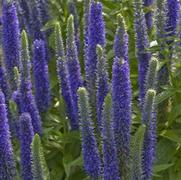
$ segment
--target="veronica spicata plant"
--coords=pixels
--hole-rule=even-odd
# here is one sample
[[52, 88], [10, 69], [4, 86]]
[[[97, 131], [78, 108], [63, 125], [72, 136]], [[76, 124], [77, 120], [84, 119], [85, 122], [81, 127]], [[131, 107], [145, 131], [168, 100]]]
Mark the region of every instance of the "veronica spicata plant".
[[95, 104], [96, 106], [96, 82], [97, 62], [98, 62], [97, 59], [96, 48], [97, 44], [101, 45], [104, 50], [105, 44], [105, 29], [104, 20], [102, 14], [102, 4], [99, 2], [91, 1], [89, 13], [88, 34], [88, 43], [87, 52], [85, 53], [86, 57], [85, 67], [86, 73], [87, 91], [88, 89], [90, 104], [91, 106], [92, 116], [95, 117], [96, 111]]
[[19, 23], [17, 15], [15, 3], [13, 1], [5, 0], [4, 0], [2, 4], [2, 35], [4, 59], [7, 72], [7, 75], [10, 85], [12, 91], [16, 90], [17, 86], [14, 82], [14, 67], [20, 67], [20, 46], [21, 48], [20, 34]]
[[130, 71], [128, 62], [121, 58], [115, 57], [112, 72], [113, 73], [112, 78], [112, 96], [113, 116], [113, 120], [114, 134], [117, 151], [118, 154], [119, 162], [121, 169], [121, 177], [126, 179], [128, 178], [129, 168], [130, 146], [130, 137], [131, 115], [131, 99], [132, 95], [131, 92]]
[[68, 72], [65, 60], [64, 46], [63, 43], [61, 29], [59, 24], [57, 24], [55, 28], [55, 40], [56, 54], [56, 58], [57, 74], [60, 88], [60, 92], [63, 98], [65, 103], [67, 116], [69, 117], [69, 118], [71, 129], [75, 129], [75, 126], [77, 129], [77, 115], [75, 115], [75, 113], [73, 105], [72, 97], [70, 89], [70, 85], [68, 77]]
[[149, 44], [149, 42], [147, 30], [145, 17], [144, 15], [142, 1], [140, 0], [134, 0], [135, 18], [134, 27], [135, 25], [136, 43], [136, 53], [138, 60], [138, 75], [139, 91], [139, 95], [141, 108], [143, 106], [145, 94], [146, 77], [149, 65], [149, 63], [151, 56], [150, 52], [148, 52]]
[[66, 63], [68, 75], [68, 79], [70, 87], [70, 91], [72, 99], [73, 106], [74, 108], [73, 110], [75, 114], [76, 118], [76, 122], [74, 125], [73, 129], [78, 129], [78, 101], [77, 92], [78, 88], [82, 86], [82, 78], [80, 70], [80, 65], [78, 57], [76, 44], [75, 39], [74, 23], [74, 19], [72, 15], [70, 15], [68, 19], [67, 28], [67, 32], [66, 51]]
[[101, 173], [101, 162], [97, 144], [96, 139], [94, 134], [93, 123], [91, 120], [90, 113], [90, 108], [87, 90], [84, 88], [79, 88], [78, 91], [79, 102], [80, 122], [80, 128], [82, 140], [82, 150], [84, 163], [84, 167], [89, 176], [96, 180], [97, 180]]
[[112, 111], [112, 99], [110, 94], [108, 94], [105, 99], [102, 115], [102, 130], [103, 148], [103, 153], [104, 171], [104, 180], [114, 179], [115, 180], [120, 180], [119, 168], [118, 164], [118, 160], [116, 146], [114, 136], [113, 126]]
[[21, 55], [22, 67], [21, 71], [20, 80], [21, 80], [19, 89], [20, 93], [20, 105], [21, 111], [22, 113], [26, 113], [28, 112], [30, 114], [32, 121], [33, 128], [35, 133], [42, 134], [41, 118], [38, 110], [37, 107], [34, 96], [32, 92], [32, 86], [30, 72], [30, 66], [31, 66], [29, 53], [29, 49], [27, 35], [25, 31], [23, 31], [22, 34], [22, 48]]

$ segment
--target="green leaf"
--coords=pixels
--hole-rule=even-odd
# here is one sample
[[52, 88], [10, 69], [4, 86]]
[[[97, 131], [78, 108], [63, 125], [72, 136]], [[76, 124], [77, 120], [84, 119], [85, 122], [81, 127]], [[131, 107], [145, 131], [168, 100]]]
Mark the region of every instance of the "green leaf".
[[170, 164], [163, 164], [154, 166], [153, 171], [155, 173], [159, 173], [157, 172], [163, 171], [169, 168], [175, 164], [172, 163]]
[[176, 149], [177, 145], [176, 146], [175, 142], [171, 141], [170, 140], [166, 138], [162, 138], [157, 144], [156, 150], [155, 165], [166, 164], [168, 164], [171, 160], [175, 154], [176, 153]]
[[162, 92], [157, 95], [156, 98], [155, 104], [157, 105], [160, 104], [160, 103], [174, 95], [175, 93], [174, 89], [169, 89], [167, 90]]
[[167, 130], [165, 131], [161, 134], [161, 135], [166, 138], [167, 138], [172, 141], [177, 143], [181, 144], [181, 137], [180, 139], [181, 135], [181, 130], [179, 130], [179, 132], [171, 130]]

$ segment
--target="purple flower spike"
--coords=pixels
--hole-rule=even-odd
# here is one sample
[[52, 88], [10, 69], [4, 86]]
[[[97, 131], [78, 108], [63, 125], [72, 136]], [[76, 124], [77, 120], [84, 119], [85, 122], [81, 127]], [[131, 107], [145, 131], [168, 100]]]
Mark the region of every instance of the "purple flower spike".
[[32, 180], [33, 178], [32, 179], [31, 162], [31, 151], [30, 146], [32, 142], [34, 134], [32, 125], [31, 118], [29, 113], [23, 113], [20, 117], [20, 136], [21, 154], [21, 169], [22, 173], [21, 175], [23, 180]]
[[10, 136], [9, 126], [8, 123], [7, 112], [5, 103], [5, 99], [4, 95], [1, 90], [0, 93], [0, 135], [1, 139], [0, 148], [0, 179], [5, 179], [12, 180], [16, 179], [16, 169], [13, 155], [13, 151]]
[[92, 1], [90, 7], [89, 21], [88, 32], [88, 45], [87, 49], [85, 66], [86, 68], [86, 75], [87, 87], [90, 99], [90, 103], [93, 116], [95, 116], [96, 112], [95, 108], [96, 104], [96, 83], [97, 61], [98, 63], [97, 59], [96, 48], [97, 44], [101, 45], [104, 49], [105, 45], [105, 27], [102, 12], [102, 5], [100, 2], [96, 2]]
[[77, 118], [75, 114], [74, 115], [73, 106], [72, 97], [70, 91], [70, 84], [69, 82], [67, 68], [65, 62], [65, 56], [63, 42], [62, 38], [61, 29], [59, 24], [57, 24], [55, 28], [55, 40], [56, 52], [57, 74], [59, 82], [60, 87], [61, 89], [61, 93], [64, 99], [66, 105], [67, 115], [70, 121], [71, 129], [77, 129]]
[[123, 18], [122, 15], [119, 14], [117, 18], [118, 18], [118, 26], [116, 32], [114, 43], [114, 49], [115, 57], [122, 58], [124, 58], [127, 62], [128, 60], [128, 35], [126, 31], [126, 26]]
[[50, 103], [50, 82], [49, 78], [48, 65], [46, 60], [46, 56], [45, 45], [44, 41], [40, 40], [36, 40], [34, 41], [33, 52], [33, 71], [35, 86], [35, 98], [37, 106], [40, 112], [43, 112], [48, 110]]
[[78, 127], [78, 102], [77, 92], [78, 88], [82, 86], [82, 79], [80, 70], [80, 66], [77, 54], [77, 50], [75, 42], [75, 38], [74, 27], [73, 19], [74, 19], [72, 15], [70, 15], [69, 19], [68, 17], [67, 31], [67, 35], [66, 52], [66, 63], [68, 71], [68, 78], [70, 85], [70, 92], [72, 97], [73, 109], [74, 107], [73, 112], [74, 110], [76, 117], [77, 115], [77, 127], [74, 128], [77, 129]]
[[22, 33], [22, 56], [21, 54], [22, 62], [21, 76], [20, 89], [20, 94], [21, 98], [20, 101], [21, 107], [21, 111], [22, 113], [27, 112], [31, 115], [32, 123], [34, 131], [34, 132], [39, 134], [40, 136], [42, 133], [41, 122], [41, 118], [36, 104], [35, 99], [32, 92], [32, 87], [30, 73], [30, 66], [31, 66], [29, 54], [29, 49], [27, 37], [25, 30]]
[[3, 28], [2, 32], [3, 50], [5, 60], [5, 64], [7, 73], [7, 76], [11, 86], [11, 90], [16, 90], [17, 86], [14, 80], [14, 67], [20, 67], [20, 39], [19, 24], [17, 15], [16, 8], [13, 1], [9, 1], [5, 0], [3, 1], [2, 14], [2, 22]]
[[155, 104], [155, 99], [156, 91], [151, 89], [150, 88], [147, 92], [145, 100], [145, 103], [142, 116], [142, 121], [146, 126], [146, 130], [144, 138], [143, 152], [142, 155], [142, 169], [143, 175], [142, 179], [145, 180], [147, 180], [151, 178], [152, 174], [153, 163], [155, 152], [156, 131], [156, 121]]
[[80, 88], [78, 89], [79, 103], [79, 107], [80, 127], [82, 139], [82, 150], [84, 163], [84, 167], [86, 171], [91, 178], [95, 180], [98, 180], [98, 178], [100, 174], [100, 165], [101, 165], [99, 153], [97, 144], [96, 139], [94, 134], [93, 123], [91, 120], [90, 113], [90, 108], [89, 103], [88, 94], [85, 88]]
[[142, 2], [141, 0], [134, 0], [135, 12], [135, 23], [136, 41], [136, 47], [138, 62], [138, 73], [139, 91], [140, 105], [142, 109], [144, 103], [145, 93], [146, 77], [149, 65], [149, 62], [151, 58], [151, 54], [146, 50], [149, 48], [149, 43], [148, 36], [145, 19], [143, 11]]
[[131, 114], [131, 90], [130, 73], [129, 66], [128, 62], [116, 57], [114, 60], [113, 68], [112, 73], [113, 71], [112, 82], [112, 93], [113, 119], [114, 133], [117, 150], [118, 155], [120, 162], [121, 171], [121, 175], [124, 179], [128, 179], [128, 167], [130, 152], [130, 136]]
[[103, 152], [104, 170], [104, 180], [108, 180], [112, 179], [116, 180], [120, 180], [119, 171], [118, 161], [117, 156], [116, 148], [114, 136], [113, 126], [112, 117], [112, 101], [111, 96], [112, 95], [108, 94], [105, 99], [104, 108], [103, 107], [102, 117], [103, 131], [102, 129], [103, 145]]

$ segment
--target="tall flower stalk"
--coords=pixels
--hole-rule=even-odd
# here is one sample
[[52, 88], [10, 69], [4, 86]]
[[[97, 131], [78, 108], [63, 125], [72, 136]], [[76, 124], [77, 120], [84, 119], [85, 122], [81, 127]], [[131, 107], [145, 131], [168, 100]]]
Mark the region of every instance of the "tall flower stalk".
[[88, 45], [87, 49], [85, 66], [86, 72], [87, 90], [88, 88], [89, 97], [91, 108], [92, 114], [94, 118], [96, 115], [96, 111], [95, 107], [96, 103], [96, 82], [97, 64], [98, 60], [97, 59], [96, 48], [97, 44], [101, 45], [104, 50], [105, 44], [105, 29], [104, 22], [102, 14], [102, 5], [100, 2], [96, 2], [92, 1], [91, 2], [89, 13], [89, 20], [88, 33], [88, 37], [87, 42], [88, 40]]
[[146, 129], [144, 137], [143, 151], [142, 156], [142, 170], [143, 180], [147, 180], [151, 178], [152, 174], [153, 163], [155, 152], [155, 147], [156, 129], [156, 118], [154, 113], [155, 111], [155, 101], [156, 91], [151, 89], [150, 88], [147, 92], [145, 99], [145, 102], [143, 110], [142, 119], [143, 124], [147, 125], [146, 126]]
[[116, 149], [115, 141], [114, 139], [112, 115], [112, 101], [111, 96], [112, 95], [108, 94], [105, 99], [104, 106], [102, 114], [102, 124], [103, 130], [102, 130], [103, 148], [103, 152], [104, 170], [104, 180], [114, 179], [115, 180], [120, 180], [119, 172], [118, 159]]
[[76, 117], [74, 113], [73, 106], [72, 97], [70, 91], [70, 83], [69, 83], [67, 67], [65, 63], [65, 56], [63, 42], [62, 38], [61, 29], [59, 24], [57, 24], [55, 28], [55, 39], [56, 55], [57, 73], [58, 78], [61, 91], [61, 95], [63, 96], [66, 106], [67, 115], [68, 115], [70, 121], [71, 129], [73, 129], [77, 128], [77, 115]]
[[7, 74], [8, 79], [9, 81], [10, 87], [12, 91], [16, 90], [17, 86], [14, 81], [14, 67], [20, 67], [20, 39], [19, 24], [16, 9], [15, 5], [13, 1], [4, 0], [2, 4], [2, 23], [3, 27], [2, 32], [3, 50], [5, 63]]
[[[163, 64], [158, 73], [158, 86], [157, 90], [159, 94], [163, 91], [163, 87], [164, 87], [170, 84], [169, 70], [171, 67], [172, 60], [173, 50], [173, 44], [177, 27], [178, 15], [178, 9], [179, 5], [177, 1], [163, 0], [157, 1], [157, 18], [156, 16], [157, 21], [157, 41], [159, 42], [160, 46], [159, 57], [159, 61]], [[167, 120], [169, 108], [169, 101], [170, 100], [166, 99], [158, 105], [158, 128], [161, 129], [165, 126], [165, 123]]]
[[124, 60], [117, 57], [114, 60], [113, 68], [112, 73], [113, 73], [112, 78], [112, 92], [113, 114], [113, 119], [114, 133], [117, 150], [120, 165], [121, 169], [121, 177], [125, 179], [128, 179], [129, 168], [130, 144], [130, 136], [131, 114], [131, 90], [130, 73], [129, 66], [128, 62]]
[[155, 92], [157, 81], [157, 68], [158, 62], [156, 58], [152, 57], [152, 58], [149, 65], [149, 69], [147, 75], [147, 82], [146, 89], [147, 93], [145, 98], [145, 102], [143, 107], [142, 116], [142, 124], [146, 126], [144, 137], [143, 151], [142, 156], [142, 169], [143, 179], [146, 180], [151, 178], [152, 174], [153, 163], [155, 154], [156, 144], [156, 129], [157, 121], [156, 123], [157, 115], [155, 104], [155, 102], [156, 90]]
[[20, 83], [20, 100], [21, 112], [28, 112], [31, 116], [33, 128], [35, 133], [42, 134], [41, 119], [35, 100], [35, 99], [32, 92], [32, 87], [30, 73], [30, 66], [31, 66], [29, 54], [29, 49], [27, 35], [25, 31], [23, 31], [22, 34], [22, 47], [21, 56], [22, 66], [20, 78], [21, 82]]
[[0, 179], [5, 179], [12, 180], [16, 179], [16, 169], [15, 165], [13, 152], [11, 140], [10, 135], [9, 126], [8, 122], [6, 105], [5, 101], [5, 97], [2, 91], [0, 89], [0, 134], [1, 138], [0, 149]]
[[90, 113], [90, 108], [89, 103], [88, 94], [85, 88], [80, 88], [78, 89], [79, 103], [79, 109], [80, 115], [79, 113], [80, 119], [80, 127], [82, 139], [82, 150], [84, 163], [84, 167], [89, 176], [94, 179], [97, 180], [100, 175], [100, 164], [101, 166], [100, 158], [98, 150], [98, 148], [95, 136], [94, 135], [93, 125], [91, 120]]
[[67, 33], [66, 50], [66, 64], [68, 71], [68, 78], [70, 85], [70, 92], [72, 97], [72, 101], [74, 109], [74, 112], [77, 117], [76, 118], [77, 123], [76, 124], [75, 129], [79, 128], [78, 127], [78, 101], [77, 92], [78, 88], [82, 86], [82, 79], [80, 69], [79, 58], [78, 60], [77, 50], [75, 42], [75, 38], [74, 23], [74, 19], [72, 15], [70, 15], [68, 19], [67, 29]]
[[140, 104], [141, 108], [143, 107], [145, 95], [146, 75], [148, 70], [150, 58], [151, 58], [151, 54], [148, 51], [149, 45], [148, 36], [145, 18], [143, 10], [142, 1], [140, 0], [134, 0], [135, 15], [135, 19], [134, 26], [135, 24], [136, 42], [136, 53], [138, 60], [138, 74], [139, 92]]

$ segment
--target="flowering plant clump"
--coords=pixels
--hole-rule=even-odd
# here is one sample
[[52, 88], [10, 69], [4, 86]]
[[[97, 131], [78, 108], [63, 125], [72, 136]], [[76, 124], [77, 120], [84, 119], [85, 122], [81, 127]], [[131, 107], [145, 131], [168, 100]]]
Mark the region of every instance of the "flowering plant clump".
[[102, 0], [69, 0], [65, 1], [55, 0], [2, 0], [0, 14], [0, 180], [101, 180], [157, 180], [161, 179], [170, 180], [181, 180], [180, 138], [181, 132], [181, 63], [180, 59], [181, 53], [181, 3], [177, 0], [114, 0], [110, 1]]

